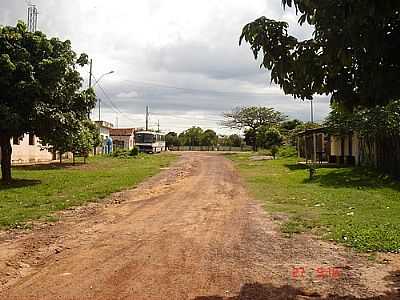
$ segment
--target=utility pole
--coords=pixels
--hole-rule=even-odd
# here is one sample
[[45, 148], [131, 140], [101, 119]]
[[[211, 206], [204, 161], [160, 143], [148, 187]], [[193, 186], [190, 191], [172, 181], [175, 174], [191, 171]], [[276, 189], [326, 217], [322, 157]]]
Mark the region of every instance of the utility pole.
[[89, 88], [93, 87], [92, 86], [92, 66], [93, 62], [91, 58], [90, 60], [90, 64], [89, 79]]
[[99, 108], [98, 115], [99, 121], [101, 121], [101, 100], [99, 97], [98, 102], [98, 110]]
[[37, 30], [37, 21], [38, 11], [36, 6], [34, 5], [29, 1], [27, 4], [28, 4], [28, 16], [27, 21], [28, 27], [28, 31], [33, 33], [34, 32]]
[[158, 119], [157, 128], [158, 126], [157, 132], [160, 132], [160, 122]]
[[313, 104], [313, 100], [310, 100], [311, 112], [311, 123], [314, 123], [314, 111]]
[[146, 130], [147, 132], [149, 128], [148, 124], [149, 126], [149, 106], [146, 106]]

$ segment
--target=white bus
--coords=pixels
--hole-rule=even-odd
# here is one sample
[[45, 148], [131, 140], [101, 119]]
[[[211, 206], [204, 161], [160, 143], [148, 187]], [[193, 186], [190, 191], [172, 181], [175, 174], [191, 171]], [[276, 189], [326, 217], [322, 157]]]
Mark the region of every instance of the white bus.
[[140, 152], [153, 153], [159, 153], [165, 151], [166, 149], [165, 135], [161, 133], [148, 131], [140, 131], [135, 133], [135, 144], [138, 148]]

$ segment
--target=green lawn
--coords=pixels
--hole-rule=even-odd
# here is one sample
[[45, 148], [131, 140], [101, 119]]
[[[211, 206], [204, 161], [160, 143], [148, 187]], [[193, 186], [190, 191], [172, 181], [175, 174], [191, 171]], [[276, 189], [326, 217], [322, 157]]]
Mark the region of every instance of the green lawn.
[[126, 158], [96, 157], [90, 158], [88, 164], [84, 165], [58, 164], [33, 166], [29, 167], [13, 167], [14, 182], [10, 185], [0, 185], [0, 228], [20, 226], [26, 221], [40, 218], [52, 219], [52, 212], [64, 209], [73, 206], [78, 206], [90, 201], [97, 201], [116, 191], [135, 186], [146, 178], [159, 172], [160, 168], [169, 165], [177, 156], [170, 154], [160, 155], [141, 155], [136, 158]]
[[296, 158], [284, 158], [273, 161], [254, 162], [249, 160], [250, 154], [238, 154], [230, 157], [236, 164], [241, 174], [246, 180], [251, 191], [257, 199], [263, 201], [266, 210], [273, 213], [286, 213], [290, 219], [282, 225], [282, 230], [288, 234], [306, 231], [321, 235], [325, 238], [335, 240], [353, 247], [361, 251], [400, 251], [400, 183], [393, 181], [389, 178], [380, 176], [375, 171], [361, 168], [326, 168], [318, 169], [316, 178], [310, 182], [308, 170], [297, 164]]

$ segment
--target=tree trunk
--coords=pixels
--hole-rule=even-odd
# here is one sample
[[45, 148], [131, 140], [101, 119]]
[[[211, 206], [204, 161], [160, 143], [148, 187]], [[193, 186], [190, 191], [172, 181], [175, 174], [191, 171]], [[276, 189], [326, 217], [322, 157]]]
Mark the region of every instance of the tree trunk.
[[11, 137], [5, 137], [0, 137], [1, 157], [1, 165], [2, 177], [2, 181], [7, 183], [11, 181], [12, 178], [11, 173], [11, 162], [12, 148], [10, 140], [11, 140]]
[[59, 152], [60, 157], [59, 158], [60, 164], [62, 164], [62, 157], [63, 153]]

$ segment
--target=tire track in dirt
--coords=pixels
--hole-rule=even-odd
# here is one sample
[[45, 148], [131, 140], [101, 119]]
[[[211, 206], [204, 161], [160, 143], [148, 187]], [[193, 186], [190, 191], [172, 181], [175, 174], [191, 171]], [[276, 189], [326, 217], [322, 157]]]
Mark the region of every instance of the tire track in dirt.
[[[60, 213], [61, 220], [53, 226], [38, 224], [31, 233], [12, 232], [0, 234], [0, 299], [7, 299], [231, 299], [374, 299], [399, 299], [397, 276], [398, 269], [392, 264], [377, 264], [340, 246], [318, 240], [308, 235], [298, 235], [288, 239], [280, 233], [277, 223], [264, 212], [260, 204], [250, 198], [231, 162], [221, 155], [208, 153], [184, 153], [177, 163], [135, 189], [118, 193], [102, 204], [94, 204], [81, 208]], [[342, 274], [336, 278], [317, 278], [311, 271], [322, 267], [339, 267]], [[293, 267], [306, 268], [305, 276], [293, 276]]]

